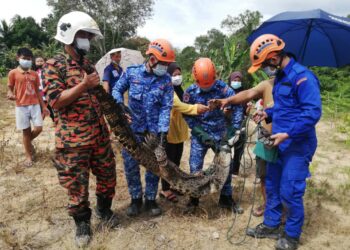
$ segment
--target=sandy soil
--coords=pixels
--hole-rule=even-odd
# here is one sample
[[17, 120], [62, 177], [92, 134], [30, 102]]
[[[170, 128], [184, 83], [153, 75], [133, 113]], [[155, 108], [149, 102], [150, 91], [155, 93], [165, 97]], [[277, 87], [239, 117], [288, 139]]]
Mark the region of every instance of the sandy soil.
[[[7, 101], [4, 85], [0, 85], [0, 212], [0, 249], [75, 249], [73, 238], [75, 225], [64, 209], [67, 202], [66, 192], [58, 183], [56, 172], [50, 161], [54, 147], [54, 137], [51, 121], [46, 119], [43, 133], [34, 142], [37, 151], [36, 164], [30, 168], [23, 168], [21, 163], [24, 159], [21, 142], [22, 136], [15, 128], [14, 103]], [[227, 231], [234, 218], [232, 214], [217, 207], [218, 194], [202, 198], [199, 211], [193, 215], [185, 215], [183, 211], [188, 197], [180, 197], [180, 202], [174, 205], [159, 199], [164, 212], [161, 217], [151, 218], [146, 215], [130, 220], [125, 214], [125, 209], [129, 202], [129, 198], [120, 154], [117, 149], [117, 185], [113, 208], [121, 218], [121, 227], [113, 231], [97, 230], [97, 220], [93, 217], [94, 237], [89, 249], [258, 249], [273, 249], [274, 240], [258, 240], [247, 237], [241, 245], [231, 245], [227, 239]], [[306, 212], [305, 223], [300, 249], [350, 249], [350, 217], [349, 213], [350, 201], [350, 158], [349, 149], [343, 144], [333, 140], [334, 123], [323, 119], [318, 126], [319, 146], [311, 167], [313, 176], [309, 184], [305, 199]], [[234, 178], [236, 200], [238, 198], [244, 179], [247, 175], [245, 189], [241, 203], [245, 211], [242, 216], [238, 216], [233, 227], [232, 242], [242, 241], [249, 218], [255, 177], [254, 166], [247, 166], [246, 173]], [[187, 141], [181, 167], [188, 172], [189, 145]], [[93, 175], [90, 180], [90, 197], [93, 208], [95, 204], [95, 181]], [[252, 217], [250, 225], [254, 226], [261, 222], [261, 218]], [[260, 202], [260, 195], [257, 190], [255, 205]], [[206, 158], [206, 165], [210, 162], [213, 155], [209, 154]], [[336, 133], [337, 138], [343, 136]], [[246, 154], [247, 163], [250, 159]]]

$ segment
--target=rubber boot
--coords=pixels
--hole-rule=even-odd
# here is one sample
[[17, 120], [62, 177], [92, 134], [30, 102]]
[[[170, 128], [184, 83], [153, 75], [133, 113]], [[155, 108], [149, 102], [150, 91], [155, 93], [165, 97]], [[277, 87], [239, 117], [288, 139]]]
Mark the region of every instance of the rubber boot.
[[109, 228], [115, 228], [120, 224], [118, 219], [115, 213], [113, 213], [112, 209], [111, 211], [112, 199], [108, 198], [104, 198], [100, 196], [97, 196], [97, 205], [95, 209], [95, 213], [97, 218], [103, 221], [103, 224], [107, 226]]
[[82, 248], [86, 247], [89, 243], [91, 239], [92, 235], [90, 224], [91, 215], [91, 211], [88, 207], [88, 210], [84, 213], [82, 213], [78, 215], [73, 215], [73, 216], [76, 226], [75, 243], [78, 248]]
[[149, 213], [150, 216], [158, 216], [162, 214], [162, 210], [161, 209], [158, 205], [155, 200], [147, 200], [146, 198], [144, 206], [145, 211]]
[[131, 203], [127, 209], [126, 214], [130, 217], [134, 217], [140, 214], [141, 212], [142, 205], [143, 203], [142, 198], [137, 198], [139, 199], [132, 199]]

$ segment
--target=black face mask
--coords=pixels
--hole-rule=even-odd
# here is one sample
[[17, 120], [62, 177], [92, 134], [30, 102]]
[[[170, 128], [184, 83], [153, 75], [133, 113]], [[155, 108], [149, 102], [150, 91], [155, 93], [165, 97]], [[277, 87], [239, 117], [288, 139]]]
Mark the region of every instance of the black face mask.
[[43, 65], [36, 65], [37, 70], [38, 69], [42, 69]]

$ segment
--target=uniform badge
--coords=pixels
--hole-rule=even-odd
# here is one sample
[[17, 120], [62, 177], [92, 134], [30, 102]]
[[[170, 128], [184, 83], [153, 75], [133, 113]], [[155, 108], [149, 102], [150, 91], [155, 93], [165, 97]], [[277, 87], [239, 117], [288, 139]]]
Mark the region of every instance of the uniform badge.
[[190, 97], [189, 93], [185, 93], [183, 96], [183, 100], [184, 102], [188, 102], [190, 98]]

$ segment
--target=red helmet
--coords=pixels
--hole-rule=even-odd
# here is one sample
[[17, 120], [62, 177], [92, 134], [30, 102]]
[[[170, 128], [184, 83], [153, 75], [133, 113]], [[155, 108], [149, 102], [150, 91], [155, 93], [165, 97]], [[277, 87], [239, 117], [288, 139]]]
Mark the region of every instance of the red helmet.
[[170, 42], [164, 39], [156, 39], [150, 43], [148, 48], [146, 52], [146, 56], [147, 55], [153, 54], [157, 59], [158, 60], [163, 62], [167, 62], [172, 63], [170, 62], [175, 62], [175, 52]]
[[285, 46], [285, 44], [283, 40], [276, 36], [272, 34], [264, 34], [255, 39], [250, 48], [250, 59], [252, 66], [248, 69], [248, 73], [253, 73], [259, 69], [264, 61], [267, 59], [271, 58], [274, 54], [271, 52], [277, 52], [282, 50]]
[[216, 71], [215, 66], [212, 61], [208, 58], [198, 58], [200, 59], [196, 60], [192, 69], [192, 73], [194, 78], [196, 82], [200, 88], [210, 88], [214, 83], [216, 79]]

